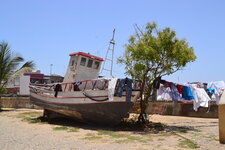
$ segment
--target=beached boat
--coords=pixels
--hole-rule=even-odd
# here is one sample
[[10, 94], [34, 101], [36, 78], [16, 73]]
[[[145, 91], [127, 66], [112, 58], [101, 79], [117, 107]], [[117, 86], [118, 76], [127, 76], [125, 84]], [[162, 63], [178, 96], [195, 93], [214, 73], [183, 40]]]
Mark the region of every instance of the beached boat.
[[71, 57], [63, 83], [47, 84], [41, 85], [35, 84], [31, 84], [30, 87], [31, 101], [35, 104], [43, 108], [47, 112], [54, 112], [68, 116], [78, 120], [90, 123], [100, 124], [115, 125], [119, 123], [121, 119], [125, 117], [137, 99], [140, 92], [131, 79], [118, 79], [114, 78], [108, 79], [104, 79], [102, 78], [98, 79], [99, 69], [103, 60], [102, 58], [90, 54], [88, 53], [78, 52], [70, 54]]

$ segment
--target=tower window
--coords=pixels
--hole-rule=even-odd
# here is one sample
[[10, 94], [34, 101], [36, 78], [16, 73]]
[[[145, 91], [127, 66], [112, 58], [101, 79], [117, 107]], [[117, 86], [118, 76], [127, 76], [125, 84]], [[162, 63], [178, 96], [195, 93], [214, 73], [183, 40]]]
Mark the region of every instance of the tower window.
[[80, 64], [81, 66], [85, 66], [86, 64], [86, 58], [82, 57], [81, 60]]
[[96, 69], [98, 69], [100, 64], [99, 62], [95, 61], [94, 66], [93, 68]]
[[89, 59], [88, 62], [87, 67], [92, 68], [93, 60]]

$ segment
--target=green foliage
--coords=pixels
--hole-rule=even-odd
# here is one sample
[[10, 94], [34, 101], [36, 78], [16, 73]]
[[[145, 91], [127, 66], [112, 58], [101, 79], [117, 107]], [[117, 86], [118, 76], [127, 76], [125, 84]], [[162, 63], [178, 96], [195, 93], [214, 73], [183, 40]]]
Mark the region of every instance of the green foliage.
[[190, 62], [195, 61], [196, 57], [194, 53], [194, 49], [188, 45], [188, 42], [184, 39], [178, 39], [176, 36], [176, 32], [172, 30], [168, 27], [161, 30], [157, 28], [157, 24], [153, 22], [154, 23], [147, 23], [144, 30], [142, 30], [136, 25], [135, 29], [137, 34], [132, 35], [129, 39], [128, 44], [125, 45], [125, 51], [122, 57], [118, 57], [118, 63], [125, 64], [125, 74], [126, 74], [137, 80], [142, 84], [141, 89], [141, 95], [144, 95], [145, 101], [144, 103], [141, 96], [141, 111], [139, 119], [145, 122], [146, 118], [143, 114], [145, 113], [144, 107], [146, 102], [149, 98], [152, 100], [156, 99], [156, 91], [153, 87], [153, 82], [156, 78], [172, 74], [182, 69]]
[[189, 46], [185, 39], [178, 39], [176, 36], [176, 32], [168, 28], [161, 30], [158, 29], [156, 23], [147, 23], [144, 32], [136, 26], [136, 34], [131, 36], [128, 42], [125, 46], [126, 49], [124, 55], [118, 59], [119, 63], [125, 64], [126, 74], [131, 76], [136, 79], [142, 80], [147, 76], [148, 80], [167, 75], [169, 75], [181, 69], [186, 66], [188, 62], [193, 62], [196, 58], [193, 48]]
[[20, 63], [24, 61], [24, 58], [18, 55], [13, 55], [9, 46], [8, 43], [4, 42], [0, 42], [0, 89], [4, 86], [5, 86], [8, 81], [11, 80], [16, 77], [20, 75], [25, 72], [29, 72], [34, 68], [35, 64], [31, 61], [25, 62], [25, 64], [20, 67], [19, 68]]

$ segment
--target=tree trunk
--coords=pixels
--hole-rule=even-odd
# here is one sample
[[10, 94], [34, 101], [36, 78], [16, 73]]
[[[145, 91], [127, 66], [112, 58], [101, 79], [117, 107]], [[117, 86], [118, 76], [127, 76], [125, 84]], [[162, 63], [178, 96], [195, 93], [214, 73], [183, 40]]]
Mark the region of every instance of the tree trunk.
[[157, 89], [155, 88], [153, 88], [152, 98], [151, 99], [152, 101], [156, 101], [157, 99]]
[[138, 118], [138, 122], [141, 123], [146, 123], [147, 121], [146, 112], [145, 114], [146, 105], [145, 101], [143, 99], [143, 94], [145, 85], [145, 81], [146, 79], [145, 77], [142, 83], [141, 90], [140, 96], [141, 95], [140, 105], [141, 111]]

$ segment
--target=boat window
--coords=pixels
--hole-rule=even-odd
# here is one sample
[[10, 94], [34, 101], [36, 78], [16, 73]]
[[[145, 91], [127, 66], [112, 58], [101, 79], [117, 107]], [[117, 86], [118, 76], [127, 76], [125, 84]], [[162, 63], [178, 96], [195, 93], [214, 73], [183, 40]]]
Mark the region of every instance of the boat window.
[[81, 60], [80, 64], [81, 66], [85, 66], [86, 62], [86, 58], [82, 57]]
[[72, 67], [74, 64], [74, 60], [72, 60], [71, 65]]
[[96, 69], [98, 69], [100, 64], [98, 61], [95, 61], [94, 66], [93, 68]]
[[87, 67], [92, 68], [93, 60], [89, 59], [88, 62]]

